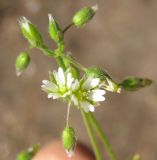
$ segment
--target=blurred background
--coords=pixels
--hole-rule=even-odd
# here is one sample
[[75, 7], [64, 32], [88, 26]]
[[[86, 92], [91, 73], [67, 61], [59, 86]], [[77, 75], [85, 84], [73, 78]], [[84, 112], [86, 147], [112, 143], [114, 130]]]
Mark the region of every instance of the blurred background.
[[[72, 52], [74, 57], [81, 63], [88, 67], [94, 65], [98, 66], [107, 70], [116, 81], [120, 82], [125, 76], [132, 75], [140, 77], [147, 77], [156, 81], [157, 77], [156, 71], [157, 63], [157, 0], [100, 0], [96, 1], [92, 0], [79, 0], [75, 1], [71, 0], [43, 0], [0, 0], [0, 160], [13, 160], [18, 152], [30, 146], [35, 143], [39, 142], [43, 145], [59, 138], [62, 130], [65, 126], [66, 110], [67, 106], [61, 102], [48, 99], [46, 94], [40, 89], [41, 81], [48, 78], [48, 71], [56, 68], [56, 64], [54, 60], [42, 55], [40, 51], [33, 49], [31, 53], [31, 63], [27, 71], [19, 77], [16, 77], [14, 64], [17, 55], [28, 47], [28, 43], [23, 37], [19, 27], [18, 20], [21, 16], [25, 16], [35, 24], [36, 24], [43, 36], [45, 41], [54, 49], [55, 45], [50, 39], [47, 32], [48, 19], [47, 17], [48, 13], [52, 13], [57, 21], [63, 28], [70, 23], [73, 14], [79, 9], [84, 6], [93, 5], [98, 2], [99, 10], [92, 21], [80, 29], [72, 28], [67, 32], [65, 37], [67, 50]], [[108, 93], [106, 100], [101, 106], [97, 108], [95, 114], [101, 125], [106, 132], [114, 149], [118, 156], [119, 160], [125, 160], [130, 155], [134, 153], [140, 153], [144, 160], [157, 160], [157, 87], [155, 83], [152, 86], [133, 93], [123, 91], [121, 94]], [[78, 139], [88, 145], [90, 144], [80, 113], [77, 109], [73, 108], [71, 114], [71, 123], [76, 130]]]

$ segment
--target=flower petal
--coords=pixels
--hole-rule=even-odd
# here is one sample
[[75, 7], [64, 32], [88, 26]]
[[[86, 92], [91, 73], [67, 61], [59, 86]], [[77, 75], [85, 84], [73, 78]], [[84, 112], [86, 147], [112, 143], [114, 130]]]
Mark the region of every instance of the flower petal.
[[75, 91], [79, 88], [80, 84], [79, 86], [79, 81], [76, 79], [72, 85], [72, 87], [71, 87], [73, 91]]
[[93, 88], [97, 86], [98, 86], [98, 85], [100, 81], [100, 79], [99, 78], [96, 78], [92, 79], [92, 80], [90, 84], [91, 88]]
[[65, 84], [65, 78], [63, 70], [61, 67], [59, 67], [58, 72], [58, 76], [61, 84]]
[[61, 95], [57, 93], [49, 93], [48, 96], [48, 98], [51, 98], [56, 99], [61, 97]]
[[67, 87], [70, 88], [74, 79], [73, 77], [72, 79], [72, 75], [73, 74], [69, 73], [67, 75]]
[[49, 91], [56, 92], [58, 88], [55, 84], [50, 81], [45, 80], [41, 82], [45, 83], [43, 84], [45, 85], [41, 85], [42, 89], [46, 91], [46, 90]]
[[94, 110], [93, 106], [94, 107], [91, 103], [90, 103], [87, 101], [83, 101], [80, 103], [82, 108], [83, 108], [85, 112], [89, 112], [89, 111], [93, 112]]
[[72, 95], [71, 98], [72, 103], [73, 102], [75, 106], [78, 106], [78, 100], [75, 95]]

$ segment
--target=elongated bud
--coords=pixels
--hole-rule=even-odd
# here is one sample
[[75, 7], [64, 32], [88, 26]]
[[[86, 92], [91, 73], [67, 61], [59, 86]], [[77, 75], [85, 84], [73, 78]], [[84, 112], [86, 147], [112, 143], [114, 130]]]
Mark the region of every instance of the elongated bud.
[[63, 32], [60, 28], [56, 21], [54, 19], [51, 14], [48, 15], [49, 19], [49, 33], [51, 38], [57, 43], [62, 43], [63, 39], [64, 35], [63, 37]]
[[123, 80], [123, 82], [119, 85], [121, 85], [123, 89], [130, 91], [135, 91], [139, 89], [150, 85], [151, 83], [152, 85], [152, 80], [145, 78], [131, 77], [127, 77], [127, 78]]
[[32, 160], [32, 159], [38, 151], [40, 146], [38, 145], [40, 144], [34, 144], [36, 145], [32, 145], [34, 146], [29, 148], [25, 151], [21, 151], [23, 152], [19, 153], [16, 159], [17, 160]]
[[24, 17], [22, 17], [20, 21], [20, 24], [22, 32], [25, 38], [28, 40], [32, 47], [42, 48], [43, 44], [44, 46], [43, 40], [41, 36], [41, 35], [37, 29], [29, 20]]
[[63, 130], [62, 135], [62, 139], [63, 145], [69, 157], [73, 156], [73, 153], [76, 142], [76, 138], [74, 129], [71, 127], [67, 127]]
[[80, 27], [82, 26], [93, 18], [94, 15], [98, 8], [98, 6], [96, 5], [92, 7], [87, 7], [83, 8], [76, 13], [73, 18], [72, 21], [75, 26]]
[[26, 52], [21, 52], [23, 53], [19, 53], [21, 54], [17, 56], [19, 57], [17, 57], [15, 67], [16, 65], [16, 73], [18, 77], [28, 66], [30, 62], [30, 58], [28, 53]]
[[101, 83], [103, 88], [109, 91], [119, 93], [121, 92], [121, 89], [117, 83], [113, 81], [111, 77], [103, 70], [99, 68], [94, 66], [95, 67], [88, 68], [86, 72], [86, 75], [89, 76], [96, 78], [99, 78], [100, 79], [102, 83]]

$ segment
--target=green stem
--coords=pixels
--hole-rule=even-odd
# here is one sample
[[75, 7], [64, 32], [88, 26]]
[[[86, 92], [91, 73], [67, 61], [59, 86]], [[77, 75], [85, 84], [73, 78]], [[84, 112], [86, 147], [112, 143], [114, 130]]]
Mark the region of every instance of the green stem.
[[65, 65], [61, 56], [57, 56], [59, 57], [56, 57], [57, 64], [65, 71], [66, 69]]
[[96, 140], [96, 138], [93, 131], [91, 124], [89, 120], [88, 113], [86, 113], [81, 109], [82, 116], [84, 120], [84, 122], [86, 126], [89, 137], [94, 151], [96, 158], [96, 160], [104, 160], [103, 156], [101, 154], [98, 144]]
[[73, 27], [73, 23], [69, 24], [63, 31], [64, 34], [72, 25]]
[[66, 55], [62, 55], [62, 57], [66, 59], [72, 64], [78, 68], [84, 71], [85, 73], [87, 69], [85, 68], [87, 67], [85, 67], [81, 64], [76, 61], [72, 58]]
[[111, 160], [117, 160], [117, 159], [114, 152], [113, 151], [111, 146], [106, 135], [104, 133], [101, 127], [97, 121], [94, 116], [90, 111], [89, 114], [90, 123], [92, 123], [96, 130], [100, 139], [101, 139], [104, 146]]
[[62, 66], [63, 71], [64, 70], [65, 72], [66, 68], [61, 55], [57, 55], [55, 52], [51, 51], [52, 50], [45, 46], [42, 48], [40, 48], [43, 52], [45, 55], [53, 57], [56, 59], [57, 63], [61, 68]]
[[66, 123], [66, 127], [69, 127], [69, 122], [70, 114], [71, 102], [69, 102], [67, 110], [67, 116]]

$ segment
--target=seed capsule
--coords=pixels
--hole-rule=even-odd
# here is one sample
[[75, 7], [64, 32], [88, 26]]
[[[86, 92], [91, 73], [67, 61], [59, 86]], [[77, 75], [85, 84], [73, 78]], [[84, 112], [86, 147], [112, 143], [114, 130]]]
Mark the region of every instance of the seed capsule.
[[16, 71], [18, 77], [28, 66], [30, 62], [30, 58], [28, 53], [26, 52], [21, 52], [23, 53], [19, 53], [21, 54], [17, 57], [15, 67], [16, 65]]
[[62, 139], [63, 145], [69, 157], [71, 157], [73, 155], [73, 151], [76, 143], [76, 138], [74, 129], [71, 127], [67, 127], [63, 130], [62, 135]]
[[80, 27], [82, 26], [93, 18], [94, 15], [98, 8], [96, 4], [95, 6], [91, 7], [87, 7], [83, 8], [77, 12], [74, 16], [72, 21], [75, 26]]

